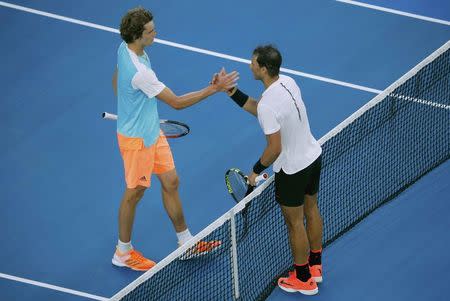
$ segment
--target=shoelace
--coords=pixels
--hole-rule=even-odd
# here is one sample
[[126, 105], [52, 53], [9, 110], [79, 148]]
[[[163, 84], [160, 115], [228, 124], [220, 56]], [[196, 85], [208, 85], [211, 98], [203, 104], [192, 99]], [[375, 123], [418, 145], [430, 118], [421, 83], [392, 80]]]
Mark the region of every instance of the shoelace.
[[220, 245], [221, 244], [214, 241], [209, 242], [201, 241], [196, 245], [196, 250], [199, 252], [207, 252], [212, 250]]
[[137, 251], [132, 250], [131, 252], [130, 250], [130, 258], [132, 258], [132, 259], [137, 261], [142, 262], [146, 261], [146, 259], [147, 258], [143, 257], [142, 253], [141, 253]]

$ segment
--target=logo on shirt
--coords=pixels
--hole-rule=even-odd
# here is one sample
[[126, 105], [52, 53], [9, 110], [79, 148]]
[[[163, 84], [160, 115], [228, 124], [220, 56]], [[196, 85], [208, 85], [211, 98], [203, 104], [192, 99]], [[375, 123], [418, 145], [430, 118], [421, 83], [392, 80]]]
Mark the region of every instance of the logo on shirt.
[[292, 99], [297, 110], [300, 122], [302, 121], [301, 117], [300, 110], [297, 103], [290, 90], [284, 85], [282, 84], [284, 83], [280, 83], [283, 88], [289, 93]]
[[146, 177], [147, 176], [143, 176], [138, 180], [146, 182], [145, 181], [147, 180]]

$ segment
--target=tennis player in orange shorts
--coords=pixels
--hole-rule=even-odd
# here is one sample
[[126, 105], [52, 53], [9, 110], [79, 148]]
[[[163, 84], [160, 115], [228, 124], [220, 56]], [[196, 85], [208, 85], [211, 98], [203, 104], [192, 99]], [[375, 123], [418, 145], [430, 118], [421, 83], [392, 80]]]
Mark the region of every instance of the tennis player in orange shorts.
[[[208, 97], [220, 91], [227, 91], [235, 86], [238, 76], [237, 72], [226, 74], [221, 73], [211, 84], [201, 90], [178, 96], [176, 95], [158, 79], [151, 66], [149, 56], [143, 49], [152, 44], [156, 34], [155, 26], [152, 14], [146, 9], [140, 7], [128, 11], [121, 21], [120, 32], [123, 41], [119, 47], [118, 52], [117, 69], [113, 76], [113, 88], [118, 100], [117, 115], [117, 134], [119, 147], [123, 160], [127, 187], [121, 201], [119, 212], [119, 237], [115, 252], [112, 259], [114, 265], [141, 271], [146, 271], [154, 266], [155, 262], [146, 258], [131, 245], [131, 236], [136, 206], [143, 196], [146, 189], [151, 186], [151, 174], [156, 174], [161, 183], [163, 203], [167, 213], [175, 229], [180, 247], [193, 237], [185, 222], [178, 190], [179, 181], [171, 151], [165, 137], [161, 136], [157, 106], [157, 99], [176, 109], [181, 109], [191, 106]], [[220, 246], [220, 241], [202, 242], [195, 244], [193, 249], [188, 251], [195, 256], [207, 253], [216, 249]]]

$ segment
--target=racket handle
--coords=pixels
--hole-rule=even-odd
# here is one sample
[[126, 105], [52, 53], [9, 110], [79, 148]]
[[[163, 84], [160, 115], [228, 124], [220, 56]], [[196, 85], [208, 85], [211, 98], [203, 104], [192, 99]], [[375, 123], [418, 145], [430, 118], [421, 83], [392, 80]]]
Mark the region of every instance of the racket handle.
[[256, 184], [260, 183], [259, 182], [267, 180], [269, 176], [268, 175], [267, 173], [263, 173], [261, 174], [255, 178], [255, 179]]
[[102, 114], [102, 118], [104, 119], [111, 120], [117, 120], [117, 115], [106, 112], [103, 112]]

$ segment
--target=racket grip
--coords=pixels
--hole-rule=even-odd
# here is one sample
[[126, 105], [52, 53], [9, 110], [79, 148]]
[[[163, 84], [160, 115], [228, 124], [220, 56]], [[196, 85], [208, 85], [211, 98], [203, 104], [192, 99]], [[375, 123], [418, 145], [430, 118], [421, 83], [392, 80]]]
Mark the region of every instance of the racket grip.
[[111, 120], [117, 120], [117, 115], [106, 112], [103, 112], [102, 114], [102, 118], [104, 119]]
[[259, 182], [267, 180], [269, 176], [268, 175], [267, 173], [263, 173], [261, 174], [255, 178], [255, 179], [256, 184], [260, 183]]

